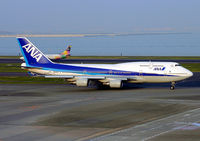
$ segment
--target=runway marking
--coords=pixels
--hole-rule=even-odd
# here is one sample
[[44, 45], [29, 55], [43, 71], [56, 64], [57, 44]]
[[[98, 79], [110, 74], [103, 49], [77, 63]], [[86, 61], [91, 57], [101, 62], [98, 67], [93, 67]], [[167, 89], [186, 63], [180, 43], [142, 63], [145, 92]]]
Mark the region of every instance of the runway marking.
[[[88, 136], [88, 138], [84, 140], [86, 140], [91, 139], [91, 141], [98, 140], [102, 138], [117, 134], [123, 132], [127, 130], [127, 131], [131, 129], [129, 128], [133, 127], [130, 125], [126, 125], [128, 126], [124, 126], [120, 128], [116, 128], [112, 130], [108, 130], [111, 132], [109, 133], [110, 132], [101, 134], [98, 135], [98, 133], [94, 134], [96, 136], [90, 135], [92, 136]], [[136, 125], [135, 128], [136, 126], [139, 127], [141, 126], [141, 127], [145, 125]], [[155, 129], [153, 128], [149, 130]], [[147, 122], [149, 121], [147, 120], [146, 120]], [[154, 119], [153, 117], [152, 120]], [[144, 132], [146, 131], [141, 131]], [[79, 140], [82, 141], [83, 141], [83, 140]], [[105, 132], [104, 130], [103, 132]], [[100, 133], [102, 133], [101, 131]]]
[[[194, 130], [200, 128], [200, 127], [192, 128], [188, 128], [186, 127], [188, 126], [184, 125], [182, 126], [181, 126], [168, 130], [164, 132], [162, 132], [158, 134], [152, 136], [144, 139], [142, 141], [150, 140], [151, 139], [166, 133], [172, 132], [176, 130]], [[186, 128], [188, 129], [185, 129]]]
[[111, 133], [122, 129], [120, 128], [114, 128], [116, 129], [112, 129], [100, 132], [94, 134], [89, 136], [78, 139], [75, 141], [83, 141], [87, 140], [100, 136]]
[[176, 129], [173, 129], [163, 132], [160, 133], [149, 137], [142, 140], [143, 141], [149, 140], [153, 138], [161, 135], [167, 133], [174, 131]]
[[181, 127], [183, 126], [179, 127], [173, 128], [176, 130], [195, 130], [199, 128], [200, 128], [200, 123], [194, 122], [176, 122], [176, 124], [181, 124], [185, 126]]
[[[153, 135], [153, 136], [148, 137], [142, 140], [144, 141], [149, 140], [156, 137], [161, 135], [167, 133], [177, 130], [176, 128], [183, 128], [186, 126], [184, 125], [182, 126], [178, 126], [180, 127], [173, 128], [164, 132], [162, 132], [158, 134]], [[197, 110], [200, 110], [200, 108], [196, 108], [198, 109], [194, 109], [186, 112], [193, 112]], [[184, 114], [187, 115], [191, 115], [189, 114]], [[171, 115], [170, 117], [172, 117]]]
[[[107, 139], [109, 139], [109, 135], [110, 136], [114, 135], [118, 136], [116, 135], [120, 133], [125, 133], [134, 129], [140, 128], [141, 127], [145, 127], [143, 126], [147, 127], [148, 125], [150, 126], [154, 126], [151, 124], [158, 122], [162, 122], [164, 119], [164, 121], [169, 120], [169, 123], [165, 123], [164, 125], [151, 128], [147, 129], [146, 131], [158, 129], [159, 132], [160, 129], [159, 128], [165, 127], [166, 125], [171, 126], [169, 130], [155, 134], [151, 136], [147, 137], [141, 140], [144, 141], [149, 140], [156, 137], [161, 135], [167, 133], [177, 130], [178, 129], [174, 129], [176, 128], [172, 126], [174, 126], [174, 122], [170, 121], [170, 117], [171, 118], [178, 116], [185, 117], [182, 115], [186, 115], [189, 114], [193, 117], [191, 117], [187, 120], [190, 120], [190, 118], [198, 117], [200, 115], [197, 113], [191, 113], [199, 110], [200, 110], [200, 108], [197, 108], [195, 109], [184, 112], [169, 116], [165, 118], [160, 119], [146, 123], [145, 123], [141, 125], [137, 125], [130, 128], [120, 130], [106, 135], [100, 136], [96, 138], [92, 139], [93, 140], [104, 140], [102, 139], [108, 137]], [[139, 130], [142, 130], [137, 133], [133, 134], [131, 134], [131, 138], [133, 138], [134, 135], [138, 135], [140, 133], [145, 133], [145, 131], [141, 129]], [[178, 127], [182, 128], [186, 126], [185, 125], [181, 126]], [[183, 118], [179, 119], [177, 120], [182, 120]], [[197, 121], [192, 121], [195, 122], [199, 122]], [[172, 120], [174, 119], [171, 119], [171, 121]], [[194, 118], [193, 120], [195, 120]]]

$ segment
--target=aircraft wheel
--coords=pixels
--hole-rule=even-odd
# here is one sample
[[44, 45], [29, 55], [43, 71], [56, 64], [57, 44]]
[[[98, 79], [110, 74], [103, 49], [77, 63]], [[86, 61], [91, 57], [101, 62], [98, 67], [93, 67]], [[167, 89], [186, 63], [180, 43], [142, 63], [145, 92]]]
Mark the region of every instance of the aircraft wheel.
[[88, 87], [93, 88], [100, 89], [102, 86], [103, 85], [99, 82], [95, 80], [89, 80], [88, 85]]
[[174, 90], [175, 88], [175, 82], [171, 82], [170, 90]]
[[174, 90], [175, 88], [176, 87], [172, 86], [171, 85], [170, 90]]
[[120, 88], [123, 88], [124, 86], [124, 82], [122, 80]]

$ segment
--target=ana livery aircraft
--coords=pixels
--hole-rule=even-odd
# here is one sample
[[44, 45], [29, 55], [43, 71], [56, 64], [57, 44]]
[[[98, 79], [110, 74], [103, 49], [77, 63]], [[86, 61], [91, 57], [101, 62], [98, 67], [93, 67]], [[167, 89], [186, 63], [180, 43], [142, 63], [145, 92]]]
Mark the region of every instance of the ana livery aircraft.
[[122, 88], [124, 83], [158, 83], [171, 82], [171, 86], [170, 89], [174, 89], [176, 81], [179, 81], [190, 77], [194, 74], [192, 72], [179, 65], [178, 63], [172, 62], [134, 62], [114, 64], [65, 64], [55, 63], [50, 60], [36, 47], [25, 37], [19, 37], [18, 40], [22, 54], [23, 54], [25, 62], [21, 66], [26, 69], [30, 72], [47, 78], [62, 78], [66, 79], [69, 83], [74, 84], [78, 86], [98, 86], [108, 85], [112, 88]]
[[[59, 54], [45, 54], [46, 57], [53, 60], [58, 60], [68, 58], [66, 57], [70, 56], [71, 47], [73, 46], [69, 45], [66, 50]], [[21, 60], [24, 60], [24, 57], [20, 57]]]

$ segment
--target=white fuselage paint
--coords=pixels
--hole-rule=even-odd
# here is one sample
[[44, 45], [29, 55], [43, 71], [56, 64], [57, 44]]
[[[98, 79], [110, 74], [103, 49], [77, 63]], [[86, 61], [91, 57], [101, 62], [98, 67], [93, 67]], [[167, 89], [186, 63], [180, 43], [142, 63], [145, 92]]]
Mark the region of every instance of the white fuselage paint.
[[[100, 68], [114, 70], [126, 71], [137, 72], [140, 74], [134, 76], [133, 75], [134, 79], [129, 79], [128, 82], [133, 83], [153, 83], [172, 82], [179, 81], [187, 78], [192, 76], [193, 74], [192, 72], [181, 66], [177, 63], [173, 62], [127, 62], [129, 63], [109, 64], [65, 64], [67, 65], [83, 67]], [[71, 75], [76, 76], [85, 75], [84, 73], [82, 74], [72, 72], [60, 71], [54, 71], [31, 68], [28, 69], [28, 70], [35, 73], [46, 75]], [[109, 79], [110, 75], [104, 75], [105, 77]], [[154, 74], [150, 76], [143, 75], [144, 74]], [[128, 77], [125, 75], [121, 75], [118, 77]], [[163, 75], [161, 76], [156, 76], [156, 74]], [[91, 75], [87, 75], [85, 76], [89, 76]]]
[[63, 56], [59, 54], [45, 54], [47, 58], [51, 59], [55, 59], [60, 58]]

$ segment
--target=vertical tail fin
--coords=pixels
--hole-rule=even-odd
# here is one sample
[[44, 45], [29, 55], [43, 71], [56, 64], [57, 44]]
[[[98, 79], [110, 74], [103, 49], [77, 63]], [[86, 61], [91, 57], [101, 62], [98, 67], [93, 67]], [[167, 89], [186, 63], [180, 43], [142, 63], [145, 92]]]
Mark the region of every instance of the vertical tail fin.
[[19, 43], [21, 51], [24, 57], [25, 61], [27, 65], [35, 65], [44, 64], [48, 64], [52, 63], [39, 49], [30, 42], [27, 38], [23, 37], [17, 37], [17, 39]]
[[71, 47], [73, 46], [69, 45], [65, 51], [61, 53], [61, 55], [70, 56]]

